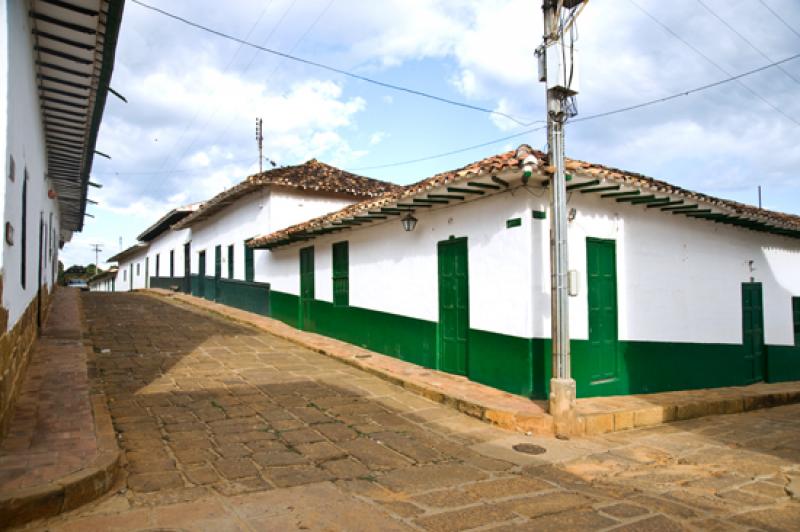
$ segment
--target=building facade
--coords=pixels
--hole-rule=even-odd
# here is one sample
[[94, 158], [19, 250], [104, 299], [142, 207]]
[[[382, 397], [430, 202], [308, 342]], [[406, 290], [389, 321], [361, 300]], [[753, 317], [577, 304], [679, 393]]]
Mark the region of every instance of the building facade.
[[90, 0], [77, 7], [62, 3], [33, 0], [29, 2], [3, 2], [0, 6], [0, 118], [0, 154], [3, 158], [3, 175], [0, 181], [0, 206], [2, 210], [3, 236], [0, 258], [0, 435], [12, 410], [36, 335], [47, 313], [49, 299], [57, 279], [59, 250], [83, 225], [92, 159], [114, 61], [114, 50], [124, 2], [115, 0]]
[[[550, 376], [550, 296], [548, 178], [541, 165], [527, 177], [518, 154], [509, 152], [415, 184], [397, 193], [249, 240], [251, 247], [269, 250], [270, 315], [294, 326], [331, 336], [421, 365], [461, 375], [516, 394], [546, 398]], [[800, 217], [767, 211], [702, 195], [642, 176], [572, 160], [569, 205], [570, 318], [572, 369], [580, 397], [652, 392], [800, 379]], [[405, 231], [402, 220], [410, 215], [417, 221], [413, 231]]]
[[90, 291], [95, 292], [114, 292], [115, 288], [117, 272], [117, 268], [111, 268], [108, 270], [100, 273], [92, 277], [87, 283]]
[[3, 237], [0, 263], [0, 435], [12, 410], [37, 332], [45, 317], [57, 277], [59, 248], [83, 227], [89, 178], [97, 135], [113, 66], [114, 52], [123, 6], [123, 1], [89, 0], [77, 8], [64, 4], [33, 0], [29, 2], [3, 2], [0, 7], [0, 154], [3, 158], [3, 174], [0, 180], [0, 205], [2, 209]]
[[140, 289], [144, 289], [149, 286], [148, 275], [149, 271], [148, 248], [148, 244], [137, 243], [109, 258], [107, 262], [117, 262], [117, 274], [114, 286], [114, 291], [119, 292], [125, 292]]

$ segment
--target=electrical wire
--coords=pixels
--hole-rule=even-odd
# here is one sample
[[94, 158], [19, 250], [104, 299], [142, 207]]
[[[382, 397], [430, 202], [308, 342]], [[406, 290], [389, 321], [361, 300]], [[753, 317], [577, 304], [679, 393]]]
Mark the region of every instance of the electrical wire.
[[[163, 168], [175, 153], [175, 149], [186, 134], [190, 127], [194, 125], [200, 114], [201, 109], [198, 108], [191, 120], [186, 125], [176, 141], [174, 142], [172, 147], [168, 152], [165, 158], [162, 162], [158, 169]], [[246, 35], [245, 39], [249, 38], [260, 22], [264, 15], [271, 5], [274, 0], [270, 0], [266, 5]], [[222, 71], [223, 76], [230, 68], [244, 45], [240, 44]]]
[[784, 26], [792, 32], [800, 39], [800, 31], [796, 30], [794, 27], [787, 23], [785, 19], [772, 8], [763, 0], [758, 0], [758, 2], [777, 18]]
[[[191, 141], [184, 149], [176, 160], [176, 166], [191, 149], [196, 143], [201, 132], [205, 130], [217, 113], [220, 107], [215, 107], [213, 111], [204, 124], [195, 134]], [[269, 41], [285, 19], [289, 12], [296, 4], [297, 0], [293, 0], [283, 12], [281, 16], [271, 29], [264, 40], [265, 45]], [[255, 52], [240, 74], [244, 74], [252, 65], [258, 52]], [[212, 144], [213, 145], [222, 137], [221, 133]], [[224, 130], [225, 132], [230, 126], [230, 121]], [[240, 44], [240, 48], [244, 46], [244, 44]], [[273, 2], [270, 0], [270, 4]]]
[[[725, 69], [707, 55], [690, 43], [661, 21], [642, 7], [634, 0], [628, 0], [633, 5], [649, 18], [682, 43], [704, 59], [713, 66], [728, 76], [732, 76], [730, 72]], [[736, 76], [731, 78], [754, 96], [761, 100], [774, 110], [795, 124], [800, 126], [800, 122], [772, 103], [760, 94], [739, 80], [740, 76]]]
[[[290, 49], [289, 53], [293, 52], [316, 26], [318, 23], [331, 7], [335, 0], [330, 0], [305, 31], [294, 43]], [[215, 145], [228, 131], [235, 121], [235, 118], [228, 122], [228, 123], [210, 145]], [[274, 66], [270, 74], [265, 79], [270, 80], [274, 77], [280, 66], [281, 59], [279, 57], [277, 62]], [[255, 60], [255, 59], [259, 52], [256, 51], [250, 61], [242, 72], [241, 75], [248, 70]], [[291, 5], [290, 10], [296, 1], [294, 0]], [[265, 42], [265, 43], [269, 40], [269, 36]], [[282, 19], [286, 16], [287, 11]]]
[[238, 43], [254, 48], [263, 52], [328, 71], [361, 81], [385, 88], [421, 97], [459, 107], [492, 115], [501, 116], [523, 127], [529, 126], [544, 121], [527, 121], [503, 112], [431, 94], [423, 91], [378, 80], [346, 70], [307, 59], [259, 45], [198, 23], [148, 4], [138, 0], [129, 0], [133, 3], [152, 11], [195, 28]]
[[[637, 104], [573, 119], [570, 123], [584, 122], [636, 110], [666, 102], [723, 85], [766, 70], [800, 59], [800, 52], [791, 56], [733, 76], [660, 98], [651, 100]], [[379, 165], [352, 169], [352, 171], [361, 171], [386, 168], [406, 165], [435, 159], [448, 156], [499, 143], [537, 131], [547, 128], [544, 126], [527, 130], [497, 139], [443, 153], [404, 161]]]
[[[774, 60], [766, 54], [751, 41], [747, 38], [707, 5], [703, 0], [696, 0], [699, 4], [715, 18], [724, 25], [732, 32], [736, 35], [743, 41], [748, 44], [751, 48], [768, 61]], [[800, 80], [782, 67], [778, 67], [785, 75], [796, 83], [800, 84]]]

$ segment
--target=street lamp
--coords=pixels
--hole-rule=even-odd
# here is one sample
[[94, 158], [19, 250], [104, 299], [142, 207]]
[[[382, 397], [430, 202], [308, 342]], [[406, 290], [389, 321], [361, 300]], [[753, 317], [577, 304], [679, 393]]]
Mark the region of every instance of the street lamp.
[[407, 232], [413, 231], [416, 225], [418, 220], [409, 212], [401, 220], [402, 225], [404, 230]]

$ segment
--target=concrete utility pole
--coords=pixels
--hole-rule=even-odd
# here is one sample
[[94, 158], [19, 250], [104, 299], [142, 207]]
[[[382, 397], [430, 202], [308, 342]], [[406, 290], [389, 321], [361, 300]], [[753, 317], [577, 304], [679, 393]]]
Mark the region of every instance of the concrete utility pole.
[[102, 244], [96, 243], [91, 244], [91, 245], [95, 253], [96, 258], [95, 263], [95, 272], [96, 274], [99, 269], [99, 262], [98, 264], [99, 256], [99, 252], [102, 251]]
[[544, 43], [538, 52], [541, 66], [540, 79], [546, 82], [546, 97], [549, 167], [553, 174], [550, 186], [551, 230], [550, 239], [551, 301], [552, 374], [550, 384], [549, 410], [554, 419], [556, 435], [565, 436], [572, 432], [575, 421], [576, 383], [571, 377], [568, 299], [568, 262], [566, 188], [564, 141], [564, 124], [567, 118], [567, 99], [576, 93], [571, 88], [573, 73], [572, 50], [565, 54], [561, 22], [561, 11], [563, 7], [574, 8], [584, 0], [543, 0], [544, 30]]

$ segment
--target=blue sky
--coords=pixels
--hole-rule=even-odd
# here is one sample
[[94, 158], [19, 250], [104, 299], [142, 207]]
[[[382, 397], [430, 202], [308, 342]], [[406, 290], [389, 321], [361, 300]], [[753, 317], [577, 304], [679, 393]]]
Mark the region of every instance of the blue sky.
[[[94, 262], [90, 243], [103, 243], [105, 258], [134, 242], [135, 236], [172, 207], [209, 198], [258, 170], [254, 126], [257, 115], [265, 120], [265, 155], [284, 165], [315, 158], [361, 174], [405, 184], [525, 143], [544, 150], [543, 130], [481, 148], [418, 163], [381, 168], [376, 167], [441, 153], [511, 135], [525, 129], [501, 118], [400, 93], [265, 54], [171, 20], [128, 1], [125, 9], [111, 87], [127, 96], [128, 104], [109, 96], [97, 147], [113, 159], [96, 158], [92, 175], [105, 188], [89, 192], [101, 204], [89, 207], [84, 229], [63, 249], [64, 265]], [[255, 43], [382, 80], [534, 120], [543, 119], [544, 88], [536, 80], [534, 50], [541, 40], [542, 26], [539, 0], [382, 0], [376, 3], [353, 0], [192, 1], [148, 0], [155, 6]], [[567, 125], [567, 156], [640, 172], [694, 190], [749, 203], [756, 202], [756, 186], [762, 184], [766, 208], [800, 214], [800, 147], [800, 59], [742, 80], [656, 106], [601, 119]], [[577, 99], [580, 117], [661, 97], [728, 77], [768, 63], [800, 52], [800, 2], [788, 0], [701, 0], [742, 35], [747, 42], [711, 15], [698, 0], [591, 0], [578, 21], [581, 91]], [[637, 5], [667, 25], [701, 55], [650, 19]], [[762, 97], [780, 109], [790, 120], [762, 101]]]

